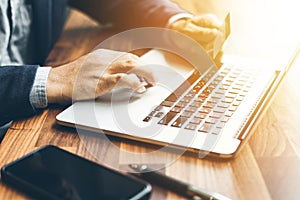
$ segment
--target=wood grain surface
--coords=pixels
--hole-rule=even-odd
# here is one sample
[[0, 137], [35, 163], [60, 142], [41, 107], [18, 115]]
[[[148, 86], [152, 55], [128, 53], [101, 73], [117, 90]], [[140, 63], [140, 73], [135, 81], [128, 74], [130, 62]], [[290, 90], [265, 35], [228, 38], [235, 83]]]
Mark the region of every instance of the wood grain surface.
[[[24, 120], [15, 121], [0, 145], [0, 167], [39, 147], [49, 144], [55, 145], [99, 163], [115, 168], [121, 169], [131, 162], [145, 162], [158, 166], [169, 161], [168, 166], [160, 170], [166, 174], [204, 189], [221, 193], [233, 199], [251, 200], [256, 199], [299, 199], [300, 169], [300, 97], [299, 87], [300, 57], [294, 62], [262, 116], [252, 132], [251, 137], [245, 141], [238, 153], [233, 159], [225, 160], [200, 159], [196, 156], [186, 154], [182, 155], [169, 151], [156, 151], [160, 148], [153, 145], [92, 133], [77, 134], [76, 129], [59, 126], [55, 121], [55, 116], [66, 107], [53, 104], [35, 116]], [[278, 64], [287, 63], [293, 52], [300, 43], [298, 23], [299, 16], [297, 8], [297, 2], [292, 0], [282, 1], [278, 0], [252, 1], [240, 0], [215, 1], [203, 0], [177, 0], [177, 2], [192, 13], [196, 14], [207, 13], [214, 13], [221, 19], [229, 10], [232, 14], [232, 34], [224, 50], [225, 53], [235, 54], [252, 58], [269, 60]], [[64, 32], [48, 58], [47, 65], [56, 66], [69, 62], [92, 50], [97, 44], [112, 35], [114, 31], [99, 25], [77, 11], [73, 11], [68, 20]], [[0, 183], [0, 199], [28, 199], [28, 197]], [[154, 189], [151, 199], [184, 199], [170, 191], [165, 190], [154, 185]], [[134, 153], [141, 154], [152, 154], [144, 158], [140, 156], [136, 157]]]

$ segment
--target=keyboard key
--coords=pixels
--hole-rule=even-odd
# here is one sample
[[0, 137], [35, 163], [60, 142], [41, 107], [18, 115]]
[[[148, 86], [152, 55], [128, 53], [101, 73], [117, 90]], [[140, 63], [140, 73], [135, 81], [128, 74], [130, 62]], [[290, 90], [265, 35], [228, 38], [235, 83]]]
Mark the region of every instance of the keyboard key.
[[159, 111], [163, 109], [163, 106], [160, 105], [158, 106], [154, 109], [155, 111]]
[[201, 108], [199, 111], [199, 113], [209, 114], [211, 111], [210, 109], [205, 108]]
[[218, 113], [225, 113], [227, 109], [225, 108], [217, 107], [213, 109], [213, 112]]
[[198, 124], [199, 125], [202, 121], [202, 119], [194, 117], [190, 122], [190, 123], [194, 124]]
[[228, 93], [224, 96], [227, 98], [232, 98], [232, 99], [236, 98], [236, 94]]
[[188, 118], [192, 116], [193, 113], [192, 112], [184, 111], [181, 115], [181, 116], [186, 117]]
[[212, 91], [208, 88], [206, 88], [203, 92], [207, 97], [210, 93], [211, 94]]
[[198, 127], [197, 126], [196, 124], [192, 124], [190, 123], [184, 128], [190, 130], [194, 130]]
[[236, 79], [238, 76], [238, 74], [232, 74], [228, 76], [230, 77], [228, 78], [232, 79]]
[[221, 122], [217, 124], [216, 127], [217, 128], [218, 128], [222, 129], [225, 125], [227, 123]]
[[195, 95], [198, 93], [197, 91], [192, 89], [192, 90], [188, 92], [190, 93], [188, 94]]
[[207, 133], [210, 132], [210, 131], [213, 127], [213, 125], [205, 123], [204, 123], [198, 131], [201, 132]]
[[228, 122], [229, 118], [230, 117], [223, 117], [221, 120], [221, 122], [225, 122], [224, 123]]
[[208, 103], [217, 104], [218, 102], [218, 100], [216, 99], [209, 98], [207, 101]]
[[193, 88], [194, 91], [199, 92], [201, 90], [202, 86], [198, 85], [195, 85]]
[[166, 99], [166, 101], [175, 102], [177, 101], [178, 97], [179, 96], [177, 96], [173, 93], [169, 95]]
[[211, 118], [220, 119], [223, 115], [219, 113], [213, 112], [212, 113], [209, 117]]
[[[209, 86], [211, 86], [215, 88], [220, 82], [221, 81], [217, 81], [215, 80], [211, 82]], [[209, 87], [208, 86], [208, 88], [209, 88]]]
[[204, 93], [202, 93], [198, 96], [203, 99], [204, 99], [208, 97], [208, 95]]
[[251, 74], [247, 75], [243, 75], [239, 77], [242, 79], [248, 80], [253, 76]]
[[174, 103], [175, 102], [170, 101], [164, 101], [160, 104], [161, 106], [172, 107]]
[[249, 92], [245, 92], [243, 91], [239, 93], [240, 96], [245, 97], [248, 93]]
[[237, 96], [235, 100], [238, 101], [243, 101], [244, 97], [242, 96], [238, 96], [238, 98]]
[[163, 112], [159, 112], [153, 117], [155, 117], [159, 118], [163, 116], [164, 113]]
[[238, 86], [242, 87], [246, 84], [243, 82], [236, 82], [236, 84], [235, 82], [236, 86]]
[[241, 102], [242, 101], [236, 101], [232, 103], [232, 106], [239, 106]]
[[248, 83], [245, 87], [246, 89], [250, 90], [252, 88], [252, 84]]
[[224, 76], [220, 75], [218, 75], [215, 79], [215, 81], [220, 82], [223, 80]]
[[236, 111], [237, 107], [238, 106], [230, 106], [228, 110], [233, 112]]
[[169, 111], [171, 112], [169, 112], [158, 122], [159, 124], [168, 125], [171, 120], [178, 114], [175, 112]]
[[200, 81], [197, 82], [199, 83], [195, 84], [201, 87], [205, 85], [206, 84], [204, 80], [203, 82], [202, 78]]
[[198, 101], [194, 100], [196, 101], [193, 101], [190, 105], [190, 106], [198, 108], [201, 107], [202, 103]]
[[205, 100], [206, 99], [199, 96], [198, 98], [193, 101], [195, 102], [204, 103]]
[[206, 84], [209, 80], [209, 78], [208, 77], [204, 77], [203, 80]]
[[210, 109], [216, 106], [215, 105], [214, 103], [208, 103], [208, 102], [202, 106], [204, 107], [202, 108], [210, 108]]
[[181, 101], [177, 103], [176, 106], [182, 108], [186, 107], [188, 103], [187, 102], [183, 102]]
[[186, 108], [186, 111], [192, 112], [193, 113], [197, 111], [199, 109], [197, 108], [192, 106], [188, 106], [190, 107]]
[[243, 89], [243, 92], [247, 92], [248, 94], [249, 90], [249, 87], [248, 89], [247, 87]]
[[[230, 83], [230, 84], [236, 80], [233, 78], [228, 78], [226, 79], [225, 80], [225, 81]], [[230, 77], [230, 76], [229, 75], [229, 77]]]
[[224, 95], [213, 93], [211, 96], [211, 98], [217, 99], [221, 99], [225, 96]]
[[231, 98], [223, 98], [221, 101], [225, 103], [232, 103], [233, 101], [233, 99]]
[[142, 121], [147, 122], [148, 122], [152, 119], [150, 118], [152, 117], [148, 116]]
[[226, 111], [226, 113], [224, 115], [227, 117], [231, 117], [233, 114], [234, 113], [230, 111]]
[[229, 89], [229, 93], [233, 94], [237, 94], [241, 91], [236, 89], [231, 89], [230, 91]]
[[183, 124], [187, 121], [188, 118], [180, 116], [172, 123], [173, 128], [174, 127], [176, 127], [181, 128]]
[[224, 82], [223, 80], [222, 85], [225, 86], [231, 86], [233, 84], [230, 82]]
[[229, 72], [231, 68], [231, 66], [224, 68], [222, 72], [219, 73], [224, 74], [230, 73]]
[[242, 78], [242, 77], [237, 81], [243, 83], [248, 82], [249, 78], [248, 79], [246, 78]]
[[171, 111], [174, 112], [178, 113], [182, 111], [182, 109], [183, 108], [179, 107], [176, 106], [172, 108]]
[[219, 94], [224, 95], [225, 94], [225, 90], [218, 90], [214, 92], [216, 93], [214, 94]]
[[185, 95], [185, 98], [189, 98], [192, 99], [195, 95], [195, 93], [189, 93]]
[[218, 128], [214, 128], [211, 130], [211, 134], [218, 135], [221, 133], [222, 129]]
[[229, 88], [229, 86], [225, 86], [221, 84], [221, 86], [217, 89], [222, 90], [226, 90], [226, 92]]
[[237, 90], [241, 90], [243, 88], [240, 86], [234, 85], [232, 88], [232, 89]]
[[218, 107], [223, 108], [228, 108], [230, 104], [229, 103], [219, 102], [217, 105]]
[[197, 115], [193, 116], [196, 118], [204, 119], [208, 116], [206, 114], [200, 113], [199, 112], [195, 114]]
[[185, 103], [189, 103], [190, 102], [192, 98], [185, 97], [180, 100], [180, 101]]
[[147, 116], [155, 116], [153, 115], [157, 112], [155, 111], [153, 111]]
[[209, 124], [213, 124], [217, 123], [217, 120], [209, 117], [209, 119], [208, 117], [205, 121], [205, 123]]
[[216, 85], [210, 84], [208, 87], [211, 91], [215, 89], [216, 87]]

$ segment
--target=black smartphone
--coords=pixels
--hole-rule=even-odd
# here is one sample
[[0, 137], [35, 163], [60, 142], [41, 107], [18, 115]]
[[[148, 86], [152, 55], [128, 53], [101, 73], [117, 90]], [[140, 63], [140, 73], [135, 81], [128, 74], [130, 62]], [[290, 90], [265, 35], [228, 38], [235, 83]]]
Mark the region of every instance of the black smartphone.
[[49, 145], [41, 148], [17, 160], [2, 167], [1, 172], [1, 178], [3, 182], [24, 192], [35, 198], [42, 199], [70, 199], [74, 200], [85, 199], [112, 200], [133, 199], [149, 199], [151, 192], [151, 186], [145, 181], [135, 178], [108, 168], [66, 151], [54, 146]]

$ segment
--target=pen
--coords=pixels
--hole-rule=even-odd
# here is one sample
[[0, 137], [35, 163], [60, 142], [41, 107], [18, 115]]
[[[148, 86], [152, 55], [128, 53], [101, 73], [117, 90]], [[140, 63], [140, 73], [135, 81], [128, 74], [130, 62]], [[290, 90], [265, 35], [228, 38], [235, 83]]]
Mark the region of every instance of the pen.
[[165, 174], [153, 170], [146, 165], [142, 164], [143, 165], [135, 164], [129, 164], [130, 169], [131, 168], [135, 171], [140, 173], [139, 175], [144, 179], [148, 181], [170, 190], [178, 194], [193, 200], [230, 200], [230, 198], [224, 196], [218, 193], [204, 191], [204, 190], [194, 186], [175, 179], [165, 175]]

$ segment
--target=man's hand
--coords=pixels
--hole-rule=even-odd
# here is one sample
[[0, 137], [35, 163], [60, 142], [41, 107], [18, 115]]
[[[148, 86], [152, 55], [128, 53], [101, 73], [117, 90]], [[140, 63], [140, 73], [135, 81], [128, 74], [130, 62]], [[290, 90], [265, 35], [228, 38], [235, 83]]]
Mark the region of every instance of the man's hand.
[[[221, 23], [219, 21], [216, 16], [212, 15], [204, 15], [202, 16], [194, 16], [191, 18], [186, 18], [180, 19], [172, 23], [170, 26], [171, 29], [177, 31], [186, 35], [197, 41], [207, 52], [212, 58], [213, 56], [214, 41], [218, 35], [223, 33], [220, 30]], [[221, 57], [219, 54], [216, 58], [217, 59]]]
[[143, 93], [146, 89], [143, 82], [153, 85], [156, 83], [151, 72], [143, 68], [139, 57], [129, 53], [127, 53], [109, 50], [100, 49], [92, 52], [68, 64], [55, 68], [50, 71], [46, 88], [48, 103], [60, 103], [67, 104], [73, 101], [85, 100], [98, 98], [116, 88], [130, 88], [139, 93]]

